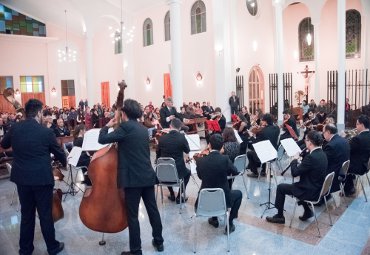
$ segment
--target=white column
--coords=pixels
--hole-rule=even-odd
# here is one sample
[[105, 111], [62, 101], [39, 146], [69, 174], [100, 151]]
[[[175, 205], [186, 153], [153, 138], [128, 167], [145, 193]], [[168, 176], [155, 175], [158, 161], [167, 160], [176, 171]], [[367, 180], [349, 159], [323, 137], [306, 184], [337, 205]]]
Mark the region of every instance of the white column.
[[338, 131], [344, 130], [345, 125], [344, 120], [345, 122], [345, 82], [346, 50], [345, 46], [346, 42], [346, 27], [345, 23], [346, 17], [346, 7], [345, 0], [337, 0], [337, 21], [338, 39], [337, 37], [338, 45], [338, 97], [337, 108], [338, 112], [337, 117], [337, 123]]
[[364, 59], [364, 68], [370, 68], [370, 2], [366, 0], [363, 0], [362, 2], [364, 11], [362, 15], [362, 19], [363, 19], [361, 23], [364, 24], [365, 24], [365, 37], [363, 41], [365, 42], [364, 45], [363, 50], [364, 48], [364, 52], [361, 53], [361, 55]]
[[215, 80], [216, 106], [220, 107], [227, 121], [230, 121], [231, 114], [228, 99], [231, 95], [231, 91], [235, 91], [235, 72], [233, 60], [233, 53], [231, 47], [232, 36], [231, 25], [231, 4], [235, 4], [234, 1], [223, 0], [212, 1], [213, 13], [213, 27], [214, 39], [215, 61]]
[[278, 123], [280, 126], [283, 122], [283, 111], [284, 107], [283, 94], [283, 80], [284, 62], [283, 55], [284, 57], [284, 52], [283, 29], [283, 3], [278, 0], [274, 0], [275, 12], [275, 69], [278, 76]]
[[182, 61], [182, 43], [181, 34], [182, 30], [181, 21], [181, 8], [182, 0], [169, 0], [170, 10], [170, 19], [171, 25], [170, 23], [171, 43], [171, 77], [173, 96], [173, 100], [174, 104], [178, 109], [183, 103], [183, 84]]
[[88, 30], [86, 34], [86, 40], [85, 38], [86, 46], [86, 81], [87, 99], [90, 107], [91, 107], [98, 102], [98, 99], [95, 94], [96, 94], [96, 88], [95, 90], [96, 85], [94, 80], [93, 61], [93, 55], [94, 51], [93, 50], [93, 34], [92, 32]]
[[312, 88], [310, 93], [309, 94], [310, 98], [308, 99], [309, 101], [312, 97], [315, 101], [315, 102], [319, 102], [320, 98], [320, 64], [319, 66], [320, 61], [319, 56], [320, 58], [320, 49], [319, 40], [320, 26], [318, 22], [314, 23], [313, 22], [314, 30], [314, 47], [315, 67], [315, 76], [314, 95], [312, 92]]

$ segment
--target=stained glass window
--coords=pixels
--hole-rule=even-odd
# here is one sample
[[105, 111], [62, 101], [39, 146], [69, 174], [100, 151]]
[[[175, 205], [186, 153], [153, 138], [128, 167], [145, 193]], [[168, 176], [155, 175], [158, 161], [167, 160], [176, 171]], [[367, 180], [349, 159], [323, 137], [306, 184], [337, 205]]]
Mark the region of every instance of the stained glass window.
[[20, 76], [20, 88], [22, 93], [39, 93], [44, 92], [44, 77], [42, 76]]
[[2, 94], [5, 89], [8, 88], [13, 88], [13, 77], [11, 76], [0, 76], [0, 94]]
[[199, 0], [197, 0], [193, 5], [191, 9], [191, 34], [195, 34], [199, 33], [206, 32], [206, 7], [203, 1]]
[[361, 49], [361, 14], [356, 10], [349, 10], [347, 11], [346, 12], [346, 57], [349, 58], [356, 58], [360, 57]]
[[315, 56], [314, 55], [314, 27], [311, 22], [311, 18], [307, 17], [306, 16], [299, 24], [298, 32], [299, 38], [299, 50], [300, 54], [299, 58], [300, 62], [309, 61], [313, 61]]
[[1, 4], [0, 5], [0, 33], [7, 34], [15, 34], [20, 35], [37, 36], [46, 37], [46, 29], [45, 24], [15, 11]]
[[144, 21], [143, 28], [143, 38], [144, 42], [143, 43], [144, 47], [147, 46], [152, 45], [153, 43], [153, 27], [152, 20], [149, 18], [148, 18]]
[[164, 22], [165, 34], [165, 41], [167, 41], [171, 40], [170, 27], [170, 12], [168, 11], [165, 16]]

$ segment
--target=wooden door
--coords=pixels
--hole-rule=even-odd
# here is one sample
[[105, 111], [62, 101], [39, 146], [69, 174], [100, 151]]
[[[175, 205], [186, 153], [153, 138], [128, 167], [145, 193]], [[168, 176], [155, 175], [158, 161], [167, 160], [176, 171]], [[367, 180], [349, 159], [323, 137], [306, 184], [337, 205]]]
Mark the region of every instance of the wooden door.
[[172, 86], [171, 82], [170, 73], [165, 73], [164, 76], [164, 96], [165, 98], [172, 97]]
[[103, 104], [108, 107], [110, 107], [110, 93], [109, 82], [101, 82], [101, 100], [102, 104]]
[[45, 93], [43, 92], [36, 93], [32, 92], [23, 92], [22, 94], [21, 92], [21, 97], [22, 105], [25, 106], [25, 105], [29, 99], [37, 99], [43, 103], [45, 106]]

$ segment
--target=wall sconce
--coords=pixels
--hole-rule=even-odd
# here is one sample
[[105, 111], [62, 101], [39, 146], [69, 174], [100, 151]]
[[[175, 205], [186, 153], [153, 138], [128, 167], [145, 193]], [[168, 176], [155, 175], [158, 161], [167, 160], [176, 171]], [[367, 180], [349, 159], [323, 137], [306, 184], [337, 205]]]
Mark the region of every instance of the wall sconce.
[[16, 97], [17, 96], [21, 96], [19, 95], [21, 94], [19, 89], [17, 88], [14, 93]]
[[197, 72], [196, 76], [196, 80], [199, 82], [201, 82], [203, 80], [203, 76], [202, 75], [200, 72]]
[[147, 91], [148, 90], [152, 89], [151, 88], [151, 80], [148, 76], [145, 81]]
[[53, 86], [51, 90], [51, 94], [55, 96], [56, 94], [56, 88]]

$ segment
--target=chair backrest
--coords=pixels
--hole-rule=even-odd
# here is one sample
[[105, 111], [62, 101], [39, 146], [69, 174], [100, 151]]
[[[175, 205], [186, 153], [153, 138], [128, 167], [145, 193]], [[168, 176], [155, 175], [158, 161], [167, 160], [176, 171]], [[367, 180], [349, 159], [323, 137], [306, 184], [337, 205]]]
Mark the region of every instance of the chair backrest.
[[157, 159], [157, 164], [164, 163], [176, 165], [175, 160], [171, 157], [161, 157]]
[[370, 157], [368, 163], [367, 168], [367, 172], [369, 172], [370, 170]]
[[158, 163], [156, 167], [156, 172], [158, 180], [161, 183], [179, 183], [178, 173], [177, 172], [176, 167], [174, 164], [170, 163]]
[[350, 160], [346, 160], [348, 161], [343, 162], [341, 169], [341, 174], [344, 174], [345, 176], [347, 175], [350, 163]]
[[9, 174], [11, 174], [12, 169], [12, 165], [10, 163], [6, 162], [5, 164], [7, 171], [8, 169]]
[[249, 163], [246, 154], [242, 154], [242, 155], [237, 156], [234, 161], [234, 166], [237, 168], [238, 172], [243, 173], [245, 172], [246, 167], [248, 164]]
[[335, 173], [333, 172], [331, 172], [331, 173], [327, 175], [324, 181], [320, 194], [318, 201], [320, 201], [323, 196], [327, 196], [330, 192], [331, 188]]
[[224, 215], [226, 213], [227, 209], [224, 191], [220, 188], [207, 188], [200, 190], [197, 209], [196, 213], [200, 216], [205, 216], [207, 217]]

